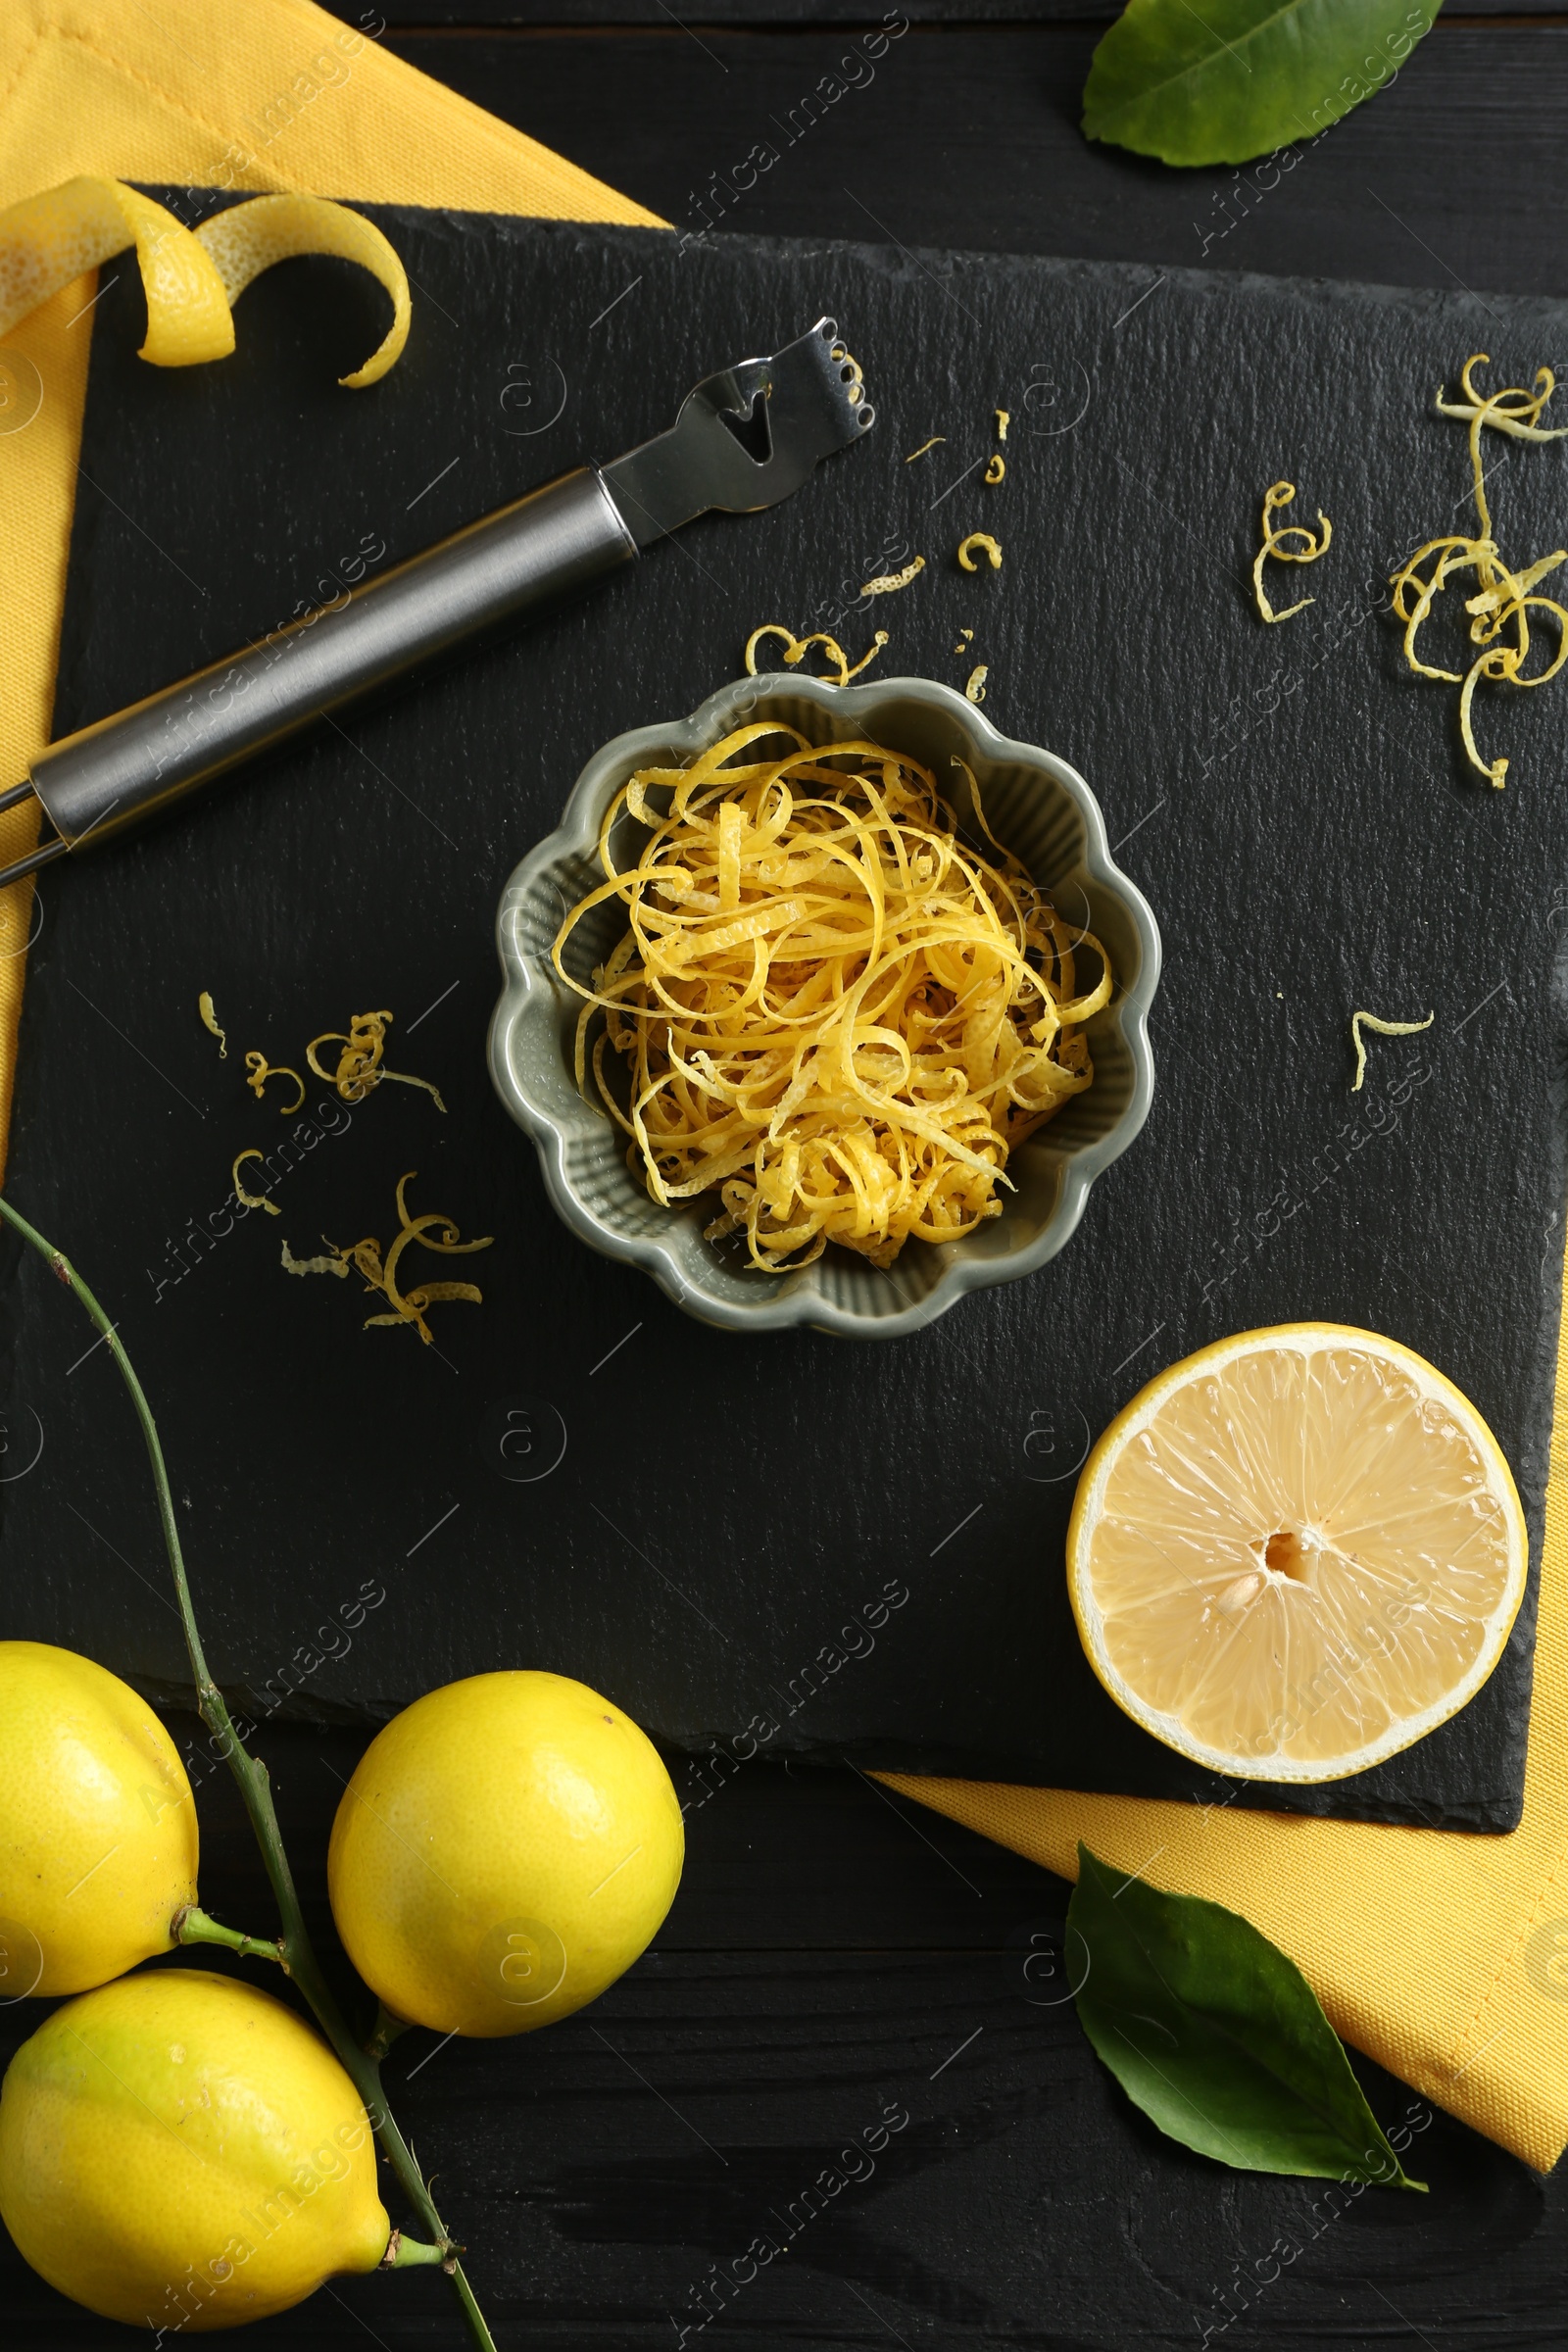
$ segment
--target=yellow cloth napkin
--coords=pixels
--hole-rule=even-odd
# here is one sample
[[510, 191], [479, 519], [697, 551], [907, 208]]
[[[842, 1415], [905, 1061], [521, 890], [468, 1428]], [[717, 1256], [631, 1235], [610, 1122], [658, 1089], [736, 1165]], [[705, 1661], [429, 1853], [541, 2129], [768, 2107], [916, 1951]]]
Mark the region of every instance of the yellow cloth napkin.
[[[1525, 1818], [1512, 1838], [1489, 1838], [897, 1776], [892, 1785], [1068, 1876], [1079, 1835], [1114, 1862], [1239, 1908], [1298, 1959], [1342, 2034], [1426, 2094], [1544, 2170], [1568, 2138], [1568, 1595], [1564, 1583], [1568, 1465], [1554, 1438]], [[301, 0], [159, 0], [155, 10], [113, 0], [8, 0], [0, 18], [0, 206], [78, 172], [646, 224], [653, 217]], [[0, 786], [20, 778], [48, 732], [94, 289], [87, 279], [54, 299], [0, 347], [0, 636], [8, 655], [0, 710]], [[26, 885], [0, 895], [0, 1133], [8, 1119], [31, 894]], [[0, 861], [28, 847], [24, 811], [0, 820]], [[1568, 1429], [1559, 1366], [1557, 1428]]]

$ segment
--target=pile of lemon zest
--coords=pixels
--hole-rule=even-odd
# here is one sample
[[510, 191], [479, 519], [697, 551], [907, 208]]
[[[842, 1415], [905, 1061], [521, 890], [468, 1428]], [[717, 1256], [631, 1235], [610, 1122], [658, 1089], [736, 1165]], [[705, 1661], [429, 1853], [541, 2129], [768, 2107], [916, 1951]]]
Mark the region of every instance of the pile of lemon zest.
[[977, 705], [985, 699], [988, 664], [977, 664], [972, 671], [965, 685], [965, 699]]
[[214, 1000], [210, 992], [204, 991], [199, 994], [197, 1006], [200, 1017], [205, 1027], [220, 1041], [220, 1058], [226, 1058], [226, 1034], [217, 1020]]
[[[1111, 965], [1099, 942], [1072, 934], [1025, 870], [989, 833], [976, 778], [968, 776], [974, 822], [998, 852], [994, 861], [967, 845], [928, 767], [862, 737], [814, 745], [793, 727], [762, 720], [739, 727], [685, 765], [637, 770], [606, 812], [599, 844], [606, 879], [566, 915], [552, 950], [556, 971], [583, 1001], [574, 1047], [575, 1077], [626, 1136], [628, 1163], [662, 1206], [717, 1195], [709, 1236], [744, 1235], [753, 1266], [779, 1275], [810, 1263], [832, 1240], [887, 1268], [907, 1241], [956, 1242], [1001, 1211], [1008, 1153], [1094, 1079], [1083, 1027], [1110, 999]], [[586, 979], [566, 969], [565, 951], [584, 916], [616, 903], [629, 927]], [[649, 834], [634, 864], [619, 866], [612, 847], [626, 816]], [[1094, 986], [1080, 987], [1073, 958], [1087, 949], [1099, 967]]]
[[782, 659], [787, 666], [799, 666], [811, 645], [821, 645], [829, 659], [837, 664], [840, 675], [830, 682], [842, 687], [867, 667], [889, 641], [889, 633], [883, 629], [876, 632], [871, 647], [858, 662], [851, 665], [847, 656], [834, 637], [820, 632], [799, 639], [783, 624], [762, 624], [751, 634], [745, 650], [745, 665], [749, 675], [757, 676], [756, 650], [760, 641], [768, 637], [782, 638], [786, 643]]
[[970, 551], [979, 548], [985, 551], [992, 568], [1001, 569], [1003, 558], [1001, 544], [987, 533], [975, 532], [966, 537], [956, 551], [957, 562], [964, 571], [974, 573], [978, 568]]
[[299, 1091], [297, 1101], [293, 1105], [280, 1106], [280, 1116], [291, 1116], [303, 1107], [306, 1092], [301, 1075], [288, 1065], [270, 1065], [262, 1052], [253, 1050], [244, 1056], [251, 1074], [246, 1082], [260, 1102], [263, 1098], [265, 1085], [271, 1076], [279, 1075], [293, 1079]]
[[1366, 1049], [1361, 1034], [1362, 1025], [1381, 1035], [1395, 1037], [1420, 1033], [1432, 1026], [1436, 1012], [1430, 1012], [1425, 1020], [1417, 1022], [1386, 1021], [1367, 1011], [1357, 1010], [1351, 1015], [1350, 1032], [1356, 1055], [1355, 1074], [1350, 1091], [1356, 1092], [1362, 1089], [1366, 1064]]
[[[1461, 372], [1463, 402], [1448, 402], [1440, 384], [1436, 404], [1439, 414], [1466, 421], [1479, 530], [1475, 536], [1447, 535], [1427, 542], [1392, 576], [1394, 612], [1404, 624], [1403, 650], [1410, 667], [1419, 675], [1460, 685], [1459, 727], [1467, 759], [1498, 790], [1505, 784], [1508, 759], [1484, 760], [1473, 734], [1472, 706], [1476, 684], [1483, 678], [1526, 688], [1545, 684], [1568, 658], [1568, 610], [1554, 600], [1532, 593], [1541, 579], [1568, 560], [1568, 550], [1557, 550], [1516, 573], [1501, 560], [1486, 496], [1481, 435], [1487, 427], [1520, 440], [1542, 443], [1568, 437], [1568, 428], [1544, 428], [1539, 421], [1557, 385], [1550, 368], [1538, 369], [1533, 390], [1516, 385], [1486, 396], [1472, 381], [1476, 365], [1490, 365], [1489, 354], [1472, 354]], [[1416, 650], [1417, 633], [1452, 573], [1473, 570], [1479, 592], [1466, 601], [1471, 642], [1482, 649], [1464, 675], [1423, 662]], [[1535, 676], [1522, 675], [1530, 651], [1529, 612], [1533, 609], [1550, 614], [1558, 632], [1554, 658]], [[1510, 626], [1514, 632], [1513, 643], [1497, 642]], [[1429, 557], [1435, 559], [1425, 575], [1420, 568]]]
[[285, 1237], [281, 1247], [281, 1264], [284, 1270], [296, 1275], [320, 1274], [345, 1278], [350, 1270], [347, 1258], [328, 1249], [330, 1254], [314, 1256], [302, 1259], [294, 1257]]
[[945, 442], [946, 437], [941, 435], [933, 435], [928, 441], [907, 455], [904, 461], [906, 464], [911, 463], [928, 453], [930, 449]]
[[1005, 443], [1011, 415], [1007, 410], [1000, 408], [995, 411], [997, 425], [997, 437], [1000, 443]]
[[988, 486], [997, 486], [1004, 480], [1005, 473], [1005, 462], [1000, 452], [993, 454], [982, 479]]
[[268, 1198], [250, 1194], [241, 1183], [239, 1170], [243, 1162], [253, 1157], [266, 1163], [263, 1152], [255, 1148], [249, 1148], [238, 1153], [232, 1164], [231, 1179], [235, 1198], [238, 1203], [248, 1209], [261, 1209], [275, 1216], [280, 1214], [279, 1208]]
[[355, 389], [375, 382], [395, 363], [406, 341], [412, 312], [407, 278], [397, 255], [379, 229], [358, 212], [320, 198], [299, 195], [260, 196], [226, 208], [192, 231], [165, 208], [116, 178], [83, 174], [0, 212], [0, 338], [70, 281], [134, 245], [146, 298], [148, 334], [138, 356], [160, 367], [194, 365], [224, 357], [235, 347], [231, 305], [253, 277], [275, 262], [299, 254], [330, 254], [359, 263], [378, 278], [393, 300], [393, 322], [379, 348], [362, 368], [339, 381]]
[[[1297, 495], [1295, 484], [1281, 479], [1270, 486], [1264, 496], [1261, 513], [1262, 542], [1253, 561], [1252, 575], [1256, 605], [1261, 618], [1268, 623], [1277, 623], [1305, 609], [1316, 600], [1308, 597], [1282, 611], [1273, 611], [1263, 586], [1263, 565], [1268, 557], [1286, 563], [1306, 564], [1314, 562], [1328, 550], [1332, 540], [1332, 524], [1319, 509], [1320, 537], [1303, 525], [1276, 525], [1271, 517], [1291, 504]], [[1291, 549], [1283, 543], [1290, 538], [1301, 541], [1299, 549]]]
[[925, 567], [926, 559], [918, 555], [901, 572], [878, 575], [863, 584], [859, 592], [862, 597], [895, 592], [907, 586]]
[[[342, 1100], [360, 1103], [383, 1080], [412, 1084], [429, 1093], [444, 1114], [447, 1107], [436, 1086], [421, 1078], [393, 1070], [382, 1062], [385, 1034], [394, 1017], [390, 1009], [352, 1014], [349, 1034], [326, 1032], [310, 1041], [305, 1053], [313, 1072], [334, 1087]], [[338, 1043], [342, 1048], [335, 1070], [326, 1069], [317, 1058], [316, 1048], [326, 1043]]]

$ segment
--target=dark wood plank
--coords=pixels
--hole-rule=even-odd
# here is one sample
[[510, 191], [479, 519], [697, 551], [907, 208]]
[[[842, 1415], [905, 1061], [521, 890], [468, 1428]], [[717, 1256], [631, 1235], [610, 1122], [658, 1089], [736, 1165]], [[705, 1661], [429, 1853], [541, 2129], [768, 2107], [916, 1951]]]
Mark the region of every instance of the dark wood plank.
[[[1550, 293], [1561, 289], [1565, 220], [1560, 144], [1568, 108], [1568, 30], [1561, 25], [1440, 22], [1391, 88], [1279, 166], [1180, 172], [1082, 139], [1080, 96], [1099, 26], [917, 27], [890, 46], [867, 79], [721, 215], [723, 228], [1141, 261], [1409, 284]], [[841, 33], [705, 30], [700, 41], [671, 26], [656, 31], [537, 31], [485, 39], [389, 33], [395, 51], [683, 227], [696, 227], [712, 173], [726, 174], [835, 67], [845, 48]]]
[[[847, 2352], [877, 2344], [1035, 2347], [1051, 2352], [1194, 2346], [1241, 2273], [1252, 2275], [1251, 2308], [1224, 2332], [1235, 2352], [1439, 2343], [1445, 2352], [1558, 2343], [1567, 2180], [1545, 2183], [1364, 2062], [1358, 2067], [1380, 2118], [1411, 2132], [1409, 2167], [1432, 2184], [1426, 2199], [1234, 2174], [1171, 2146], [1133, 2111], [1090, 2052], [1058, 1974], [1064, 1886], [1015, 1857], [841, 1774], [757, 1765], [690, 1813], [687, 1879], [655, 1947], [599, 2004], [544, 2034], [504, 2043], [450, 2041], [416, 2031], [396, 2046], [385, 2072], [394, 2102], [461, 2232], [504, 2352], [528, 2341], [571, 2352], [708, 2343]], [[372, 2334], [389, 2352], [460, 2341], [439, 2281], [421, 2277], [342, 2281], [246, 2338], [258, 2351], [339, 2352]], [[361, 1737], [275, 1724], [259, 1737], [322, 1951], [341, 1968], [321, 1891], [324, 1839]], [[225, 1777], [201, 1779], [207, 1904], [254, 1933], [272, 1924], [261, 1869]], [[3, 2249], [0, 2270], [9, 2346], [111, 2352], [125, 2332], [66, 2305]], [[0, 2055], [37, 2022], [28, 2003], [0, 2015]], [[188, 1754], [203, 1752], [198, 1727], [171, 1719]], [[784, 2248], [748, 2276], [758, 2238]], [[238, 1972], [277, 1989], [275, 1974], [248, 1963]], [[1278, 2240], [1298, 2252], [1266, 2279]]]

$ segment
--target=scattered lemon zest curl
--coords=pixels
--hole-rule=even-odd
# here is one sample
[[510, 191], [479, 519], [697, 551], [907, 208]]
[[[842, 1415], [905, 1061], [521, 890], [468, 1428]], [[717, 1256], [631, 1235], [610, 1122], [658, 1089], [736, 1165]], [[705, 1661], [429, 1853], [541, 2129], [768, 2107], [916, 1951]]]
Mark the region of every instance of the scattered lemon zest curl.
[[265, 1085], [271, 1076], [282, 1076], [293, 1080], [299, 1091], [295, 1104], [280, 1106], [280, 1116], [291, 1116], [303, 1107], [306, 1097], [303, 1079], [297, 1071], [286, 1065], [270, 1065], [262, 1051], [248, 1052], [245, 1058], [250, 1075], [246, 1082], [259, 1101], [263, 1100]]
[[[1393, 610], [1404, 624], [1403, 649], [1410, 667], [1420, 676], [1460, 684], [1459, 726], [1466, 755], [1474, 768], [1499, 790], [1505, 785], [1508, 759], [1484, 760], [1473, 733], [1472, 707], [1476, 684], [1483, 678], [1526, 688], [1546, 684], [1568, 660], [1568, 610], [1554, 600], [1532, 593], [1541, 580], [1568, 560], [1568, 550], [1558, 550], [1516, 573], [1500, 558], [1486, 495], [1480, 434], [1489, 427], [1520, 440], [1542, 443], [1565, 438], [1568, 428], [1544, 428], [1538, 422], [1557, 385], [1550, 368], [1538, 369], [1534, 390], [1511, 386], [1486, 396], [1472, 380], [1475, 367], [1490, 364], [1490, 355], [1477, 352], [1460, 371], [1464, 402], [1448, 402], [1441, 385], [1435, 403], [1441, 415], [1468, 421], [1474, 496], [1479, 526], [1477, 536], [1446, 535], [1425, 543], [1392, 578]], [[1424, 662], [1416, 651], [1416, 636], [1452, 573], [1472, 569], [1479, 592], [1466, 601], [1470, 642], [1482, 649], [1464, 675]], [[1522, 674], [1531, 650], [1530, 610], [1549, 614], [1557, 629], [1557, 652], [1533, 677]], [[1512, 642], [1500, 641], [1511, 627]], [[1433, 558], [1425, 575], [1420, 566]]]
[[1350, 1092], [1361, 1092], [1367, 1059], [1365, 1044], [1360, 1032], [1363, 1026], [1383, 1036], [1395, 1037], [1421, 1033], [1434, 1024], [1435, 1012], [1430, 1012], [1424, 1021], [1414, 1022], [1386, 1021], [1367, 1011], [1357, 1009], [1351, 1016], [1350, 1033], [1356, 1055], [1355, 1073]]
[[925, 567], [926, 562], [924, 556], [917, 556], [900, 572], [877, 575], [862, 585], [859, 593], [863, 597], [896, 592], [909, 585]]
[[965, 699], [976, 705], [984, 701], [986, 694], [986, 682], [988, 675], [988, 664], [978, 664], [972, 671], [965, 685]]
[[931, 449], [945, 442], [947, 436], [933, 435], [930, 439], [906, 457], [903, 463], [909, 464], [928, 453]]
[[995, 411], [997, 425], [997, 437], [1000, 443], [1005, 443], [1011, 415], [1007, 410], [1000, 408]]
[[843, 687], [867, 667], [889, 641], [889, 631], [877, 630], [870, 650], [853, 666], [836, 639], [823, 632], [798, 639], [784, 624], [764, 624], [752, 632], [745, 649], [745, 665], [749, 675], [757, 676], [756, 648], [761, 639], [775, 637], [785, 640], [783, 660], [787, 666], [798, 666], [811, 645], [822, 645], [827, 657], [837, 663], [840, 675], [830, 683]]
[[[378, 1242], [371, 1236], [333, 1253], [354, 1265], [369, 1291], [379, 1292], [390, 1300], [393, 1312], [366, 1317], [364, 1328], [412, 1324], [418, 1330], [422, 1344], [430, 1345], [432, 1337], [422, 1312], [431, 1303], [451, 1299], [482, 1304], [482, 1293], [472, 1284], [457, 1282], [425, 1282], [404, 1294], [398, 1289], [398, 1263], [411, 1242], [438, 1255], [468, 1254], [492, 1246], [493, 1236], [463, 1243], [457, 1227], [440, 1211], [413, 1217], [406, 1204], [405, 1188], [417, 1172], [409, 1170], [398, 1182], [395, 1193], [400, 1226], [383, 1259]], [[431, 1238], [438, 1227], [440, 1238]]]
[[[1267, 623], [1279, 623], [1316, 602], [1310, 596], [1277, 612], [1271, 606], [1263, 585], [1263, 564], [1271, 557], [1283, 563], [1310, 564], [1327, 552], [1332, 540], [1332, 524], [1319, 509], [1320, 537], [1304, 525], [1275, 525], [1272, 516], [1289, 506], [1297, 497], [1296, 485], [1280, 479], [1265, 491], [1261, 513], [1262, 541], [1252, 564], [1253, 589], [1260, 617]], [[1293, 550], [1284, 544], [1289, 538], [1301, 541], [1300, 547]]]
[[376, 276], [393, 300], [393, 324], [369, 360], [340, 382], [357, 389], [377, 381], [394, 365], [406, 342], [412, 313], [408, 281], [395, 250], [369, 220], [342, 205], [306, 195], [264, 195], [224, 209], [192, 231], [165, 208], [115, 178], [84, 174], [0, 211], [0, 338], [65, 285], [134, 245], [147, 303], [147, 334], [138, 356], [165, 368], [194, 365], [224, 357], [235, 348], [232, 303], [255, 276], [277, 261], [303, 254], [329, 254], [359, 263]]
[[989, 534], [976, 531], [965, 538], [956, 551], [956, 559], [963, 571], [974, 573], [978, 567], [971, 551], [977, 548], [985, 550], [992, 569], [1000, 569], [1003, 562], [1002, 548], [999, 542]]
[[285, 1237], [281, 1249], [281, 1263], [284, 1270], [295, 1275], [319, 1274], [345, 1278], [349, 1271], [348, 1257], [335, 1254], [318, 1255], [301, 1259], [294, 1256]]
[[203, 991], [198, 995], [197, 1009], [204, 1026], [220, 1041], [220, 1058], [226, 1058], [226, 1033], [217, 1020], [214, 1000], [211, 992]]
[[987, 485], [997, 486], [1004, 480], [1005, 473], [1005, 462], [999, 452], [994, 454], [988, 464], [983, 479]]
[[[418, 1077], [396, 1071], [384, 1065], [382, 1057], [386, 1030], [395, 1016], [388, 1010], [352, 1014], [350, 1033], [323, 1033], [308, 1043], [306, 1059], [313, 1072], [334, 1087], [342, 1100], [360, 1103], [383, 1080], [411, 1084], [430, 1094], [443, 1114], [447, 1108], [436, 1086]], [[317, 1059], [316, 1047], [336, 1042], [342, 1047], [335, 1071], [327, 1069]]]
[[270, 1199], [249, 1193], [241, 1183], [239, 1170], [243, 1162], [253, 1157], [266, 1164], [264, 1154], [259, 1149], [250, 1148], [238, 1153], [232, 1164], [231, 1177], [235, 1198], [239, 1204], [249, 1209], [259, 1208], [275, 1216], [280, 1214], [279, 1208]]
[[[627, 1141], [627, 1162], [665, 1207], [716, 1191], [720, 1207], [707, 1238], [745, 1234], [753, 1266], [779, 1275], [810, 1263], [833, 1239], [886, 1269], [908, 1240], [956, 1242], [1001, 1211], [1008, 1152], [1094, 1079], [1083, 1024], [1110, 998], [1110, 964], [1098, 941], [1068, 932], [1045, 893], [1004, 850], [994, 863], [966, 845], [929, 768], [858, 737], [816, 746], [791, 727], [756, 721], [736, 728], [685, 767], [648, 767], [632, 775], [604, 815], [599, 852], [607, 878], [566, 915], [552, 950], [557, 973], [583, 1001], [573, 1055], [578, 1087], [594, 1087]], [[582, 918], [611, 904], [625, 908], [629, 926], [585, 981], [567, 971], [564, 954]], [[612, 839], [624, 816], [649, 830], [635, 865], [618, 866]], [[1100, 966], [1095, 986], [1080, 988], [1073, 958], [1086, 945]], [[977, 780], [965, 768], [976, 821], [986, 829]], [[607, 1054], [626, 1065], [612, 1087]]]

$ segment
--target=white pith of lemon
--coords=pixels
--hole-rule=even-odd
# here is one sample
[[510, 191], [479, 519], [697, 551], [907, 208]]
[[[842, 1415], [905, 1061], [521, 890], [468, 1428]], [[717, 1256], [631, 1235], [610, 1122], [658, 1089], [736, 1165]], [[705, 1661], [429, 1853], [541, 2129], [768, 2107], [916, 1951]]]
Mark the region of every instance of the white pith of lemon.
[[1331, 1324], [1292, 1324], [1235, 1335], [1172, 1365], [1136, 1396], [1101, 1437], [1082, 1470], [1066, 1540], [1070, 1598], [1091, 1667], [1117, 1704], [1153, 1737], [1210, 1770], [1253, 1780], [1312, 1784], [1350, 1776], [1409, 1746], [1468, 1703], [1501, 1656], [1526, 1588], [1529, 1538], [1508, 1462], [1479, 1411], [1446, 1377], [1410, 1349], [1373, 1333]]

